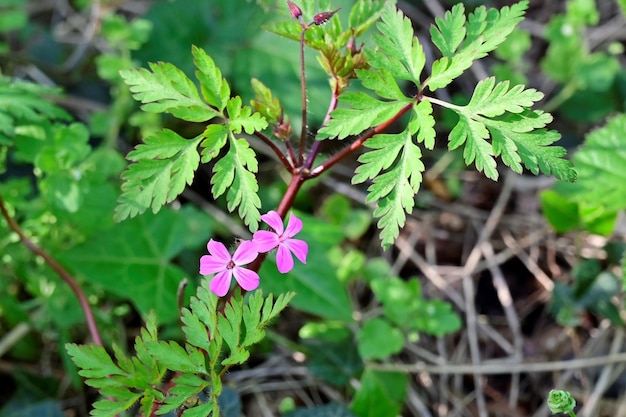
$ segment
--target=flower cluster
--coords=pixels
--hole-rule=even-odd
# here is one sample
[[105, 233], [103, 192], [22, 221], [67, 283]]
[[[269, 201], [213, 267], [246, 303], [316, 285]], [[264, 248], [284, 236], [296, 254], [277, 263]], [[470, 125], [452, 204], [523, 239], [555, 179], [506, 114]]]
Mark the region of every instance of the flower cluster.
[[200, 257], [200, 274], [205, 275], [215, 274], [210, 284], [210, 289], [218, 296], [223, 296], [229, 291], [233, 276], [242, 288], [247, 291], [256, 289], [259, 284], [259, 277], [257, 272], [243, 267], [255, 260], [259, 253], [266, 253], [277, 248], [276, 259], [278, 271], [283, 274], [290, 271], [294, 267], [293, 255], [305, 264], [308, 251], [308, 246], [305, 241], [293, 238], [302, 228], [302, 221], [291, 213], [286, 228], [283, 225], [283, 221], [278, 213], [272, 210], [260, 217], [273, 231], [265, 230], [254, 233], [252, 240], [241, 242], [232, 256], [223, 243], [211, 239], [206, 246], [210, 254]]

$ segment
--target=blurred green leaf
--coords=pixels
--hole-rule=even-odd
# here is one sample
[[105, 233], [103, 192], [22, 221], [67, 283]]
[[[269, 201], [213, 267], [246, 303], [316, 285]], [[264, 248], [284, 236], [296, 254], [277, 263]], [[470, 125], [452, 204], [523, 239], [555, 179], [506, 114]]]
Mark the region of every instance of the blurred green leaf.
[[337, 387], [342, 387], [348, 384], [351, 378], [355, 377], [363, 370], [363, 363], [359, 355], [351, 333], [342, 338], [337, 340], [329, 339], [325, 334], [312, 339], [305, 339], [301, 342], [306, 349], [308, 361], [307, 366], [311, 373], [317, 377], [322, 379]]
[[620, 210], [626, 208], [626, 172], [623, 168], [626, 164], [626, 114], [619, 114], [608, 121], [606, 125], [588, 134], [583, 145], [573, 158], [574, 163], [579, 173], [578, 181], [572, 189], [572, 200], [593, 206], [603, 205], [609, 210]]
[[569, 200], [553, 190], [548, 190], [541, 192], [540, 197], [541, 205], [543, 214], [555, 231], [559, 233], [565, 233], [574, 229], [580, 225], [580, 220], [578, 210], [578, 204]]
[[401, 373], [366, 370], [361, 379], [361, 385], [355, 396], [351, 405], [351, 409], [353, 413], [360, 417], [395, 417], [400, 414], [405, 397], [408, 383], [408, 375]]
[[365, 360], [380, 359], [386, 359], [392, 355], [400, 352], [404, 346], [405, 340], [401, 331], [391, 325], [385, 320], [379, 318], [375, 318], [365, 322], [357, 335], [358, 343], [358, 348], [360, 356]]
[[151, 310], [155, 310], [161, 324], [178, 318], [178, 310], [176, 296], [178, 285], [186, 274], [170, 262], [185, 246], [187, 242], [184, 237], [193, 231], [182, 213], [164, 209], [156, 215], [146, 214], [120, 224], [98, 235], [97, 239], [92, 239], [68, 251], [56, 254], [58, 258], [83, 278], [124, 299], [130, 299], [142, 315], [146, 315]]

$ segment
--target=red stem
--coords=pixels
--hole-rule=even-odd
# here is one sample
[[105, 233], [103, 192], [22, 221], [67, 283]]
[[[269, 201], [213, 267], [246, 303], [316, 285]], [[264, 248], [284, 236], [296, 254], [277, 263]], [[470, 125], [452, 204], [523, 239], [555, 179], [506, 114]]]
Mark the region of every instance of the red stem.
[[289, 172], [293, 172], [293, 167], [289, 160], [288, 160], [284, 154], [273, 142], [273, 141], [261, 132], [255, 131], [254, 135], [262, 140], [265, 144], [271, 148], [283, 165]]
[[77, 298], [85, 316], [90, 333], [94, 343], [101, 346], [103, 345], [90, 305], [82, 289], [73, 277], [49, 254], [46, 251], [39, 247], [26, 236], [18, 224], [9, 214], [1, 196], [0, 197], [0, 210], [3, 216], [6, 220], [10, 228], [19, 236], [21, 241], [30, 251], [44, 259], [44, 260], [60, 278], [68, 284]]
[[305, 146], [307, 137], [307, 98], [306, 85], [305, 62], [305, 33], [309, 26], [307, 25], [302, 25], [300, 44], [301, 89], [302, 107], [302, 123], [300, 141], [300, 146], [298, 158], [298, 164], [302, 164], [304, 159]]

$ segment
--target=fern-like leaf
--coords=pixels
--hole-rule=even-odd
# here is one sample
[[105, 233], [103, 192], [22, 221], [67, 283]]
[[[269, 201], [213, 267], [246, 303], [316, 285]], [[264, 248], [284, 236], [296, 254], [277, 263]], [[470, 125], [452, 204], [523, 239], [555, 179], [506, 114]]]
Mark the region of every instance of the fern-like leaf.
[[370, 64], [377, 68], [387, 68], [397, 78], [408, 80], [420, 85], [420, 76], [425, 63], [425, 55], [421, 46], [414, 34], [411, 21], [407, 18], [391, 3], [387, 3], [381, 16], [382, 20], [377, 26], [379, 33], [375, 35], [375, 40], [379, 50], [369, 54]]
[[542, 99], [543, 94], [533, 89], [526, 89], [520, 85], [511, 87], [508, 81], [496, 83], [494, 77], [482, 81], [477, 85], [470, 101], [466, 106], [450, 106], [459, 116], [459, 121], [449, 135], [449, 149], [455, 149], [464, 145], [464, 159], [467, 164], [474, 163], [477, 169], [484, 172], [486, 176], [494, 180], [499, 177], [494, 156], [501, 156], [503, 162], [515, 172], [521, 173], [523, 169], [522, 165], [535, 174], [541, 172], [568, 181], [573, 181], [576, 175], [570, 163], [564, 159], [565, 149], [551, 145], [560, 138], [558, 133], [543, 129], [553, 118], [545, 112], [528, 110], [534, 103]]
[[260, 211], [261, 204], [258, 194], [258, 185], [255, 175], [258, 169], [258, 165], [255, 154], [246, 140], [236, 138], [230, 133], [228, 153], [216, 163], [213, 170], [214, 174], [211, 180], [213, 197], [217, 198], [226, 192], [227, 208], [231, 212], [238, 208], [238, 214], [254, 232], [258, 227], [258, 222], [260, 218]]
[[360, 165], [357, 169], [352, 183], [360, 183], [373, 178], [373, 183], [368, 189], [369, 193], [366, 201], [370, 203], [378, 202], [374, 214], [379, 220], [377, 224], [381, 231], [381, 244], [386, 248], [390, 246], [398, 235], [400, 227], [405, 223], [406, 213], [410, 213], [414, 206], [414, 195], [419, 189], [422, 179], [421, 173], [425, 169], [421, 159], [421, 152], [418, 146], [413, 143], [410, 130], [406, 130], [399, 134], [385, 134], [377, 135], [365, 142], [365, 146], [373, 150], [362, 155], [359, 159]]
[[200, 158], [197, 148], [202, 138], [184, 139], [173, 131], [164, 129], [144, 139], [145, 143], [138, 146], [128, 154], [128, 159], [134, 161], [123, 174], [122, 194], [119, 198], [114, 217], [117, 222], [140, 214], [150, 207], [155, 214], [163, 205], [172, 201], [184, 190], [186, 184], [191, 184], [194, 173], [198, 166]]
[[326, 125], [318, 131], [318, 138], [322, 139], [335, 137], [339, 139], [344, 139], [351, 135], [356, 135], [371, 127], [375, 126], [390, 119], [402, 109], [409, 100], [401, 101], [380, 101], [362, 92], [356, 93], [346, 93], [340, 96], [339, 104], [349, 106], [346, 108], [342, 107], [335, 110], [331, 113], [332, 117]]
[[525, 12], [528, 7], [528, 0], [524, 0], [509, 7], [504, 7], [500, 10], [494, 9], [487, 10], [484, 6], [479, 7], [466, 19], [464, 15], [465, 10], [462, 2], [456, 5], [441, 18], [436, 18], [436, 25], [431, 27], [431, 37], [433, 42], [442, 53], [442, 57], [434, 62], [431, 71], [431, 75], [424, 83], [424, 87], [428, 87], [432, 91], [446, 86], [470, 67], [475, 60], [482, 58], [501, 44], [523, 18]]
[[147, 112], [160, 113], [166, 112], [186, 121], [197, 122], [206, 122], [221, 114], [202, 100], [194, 83], [179, 69], [171, 63], [149, 63], [150, 70], [144, 68], [125, 70], [120, 71], [120, 75], [129, 86], [134, 98], [143, 104], [142, 109]]

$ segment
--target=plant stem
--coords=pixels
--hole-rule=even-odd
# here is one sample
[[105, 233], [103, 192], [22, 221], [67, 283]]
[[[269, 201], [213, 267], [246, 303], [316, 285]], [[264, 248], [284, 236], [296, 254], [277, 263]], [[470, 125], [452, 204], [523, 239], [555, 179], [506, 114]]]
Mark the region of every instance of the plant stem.
[[570, 410], [569, 413], [570, 417], [576, 417], [576, 415], [573, 410]]
[[76, 296], [83, 311], [90, 333], [94, 343], [101, 346], [103, 345], [91, 307], [81, 287], [63, 266], [56, 261], [53, 257], [27, 237], [15, 220], [10, 215], [0, 195], [0, 211], [11, 229], [17, 234], [22, 242], [30, 251], [44, 259], [44, 260], [60, 278], [68, 284]]
[[307, 136], [307, 99], [306, 84], [305, 61], [305, 35], [308, 25], [302, 25], [302, 28], [300, 42], [300, 59], [301, 81], [302, 115], [302, 123], [300, 139], [300, 146], [298, 158], [298, 164], [302, 165], [304, 158], [305, 147]]
[[[330, 115], [332, 111], [336, 109], [338, 103], [339, 91], [338, 83], [336, 80], [335, 85], [326, 115], [324, 119], [323, 126], [330, 120]], [[313, 145], [306, 161], [303, 166], [305, 169], [310, 170], [319, 152], [321, 145], [321, 141], [316, 141]]]
[[261, 139], [265, 144], [271, 148], [283, 165], [289, 172], [293, 172], [293, 167], [291, 162], [287, 159], [285, 155], [266, 135], [259, 131], [255, 131], [254, 135]]

